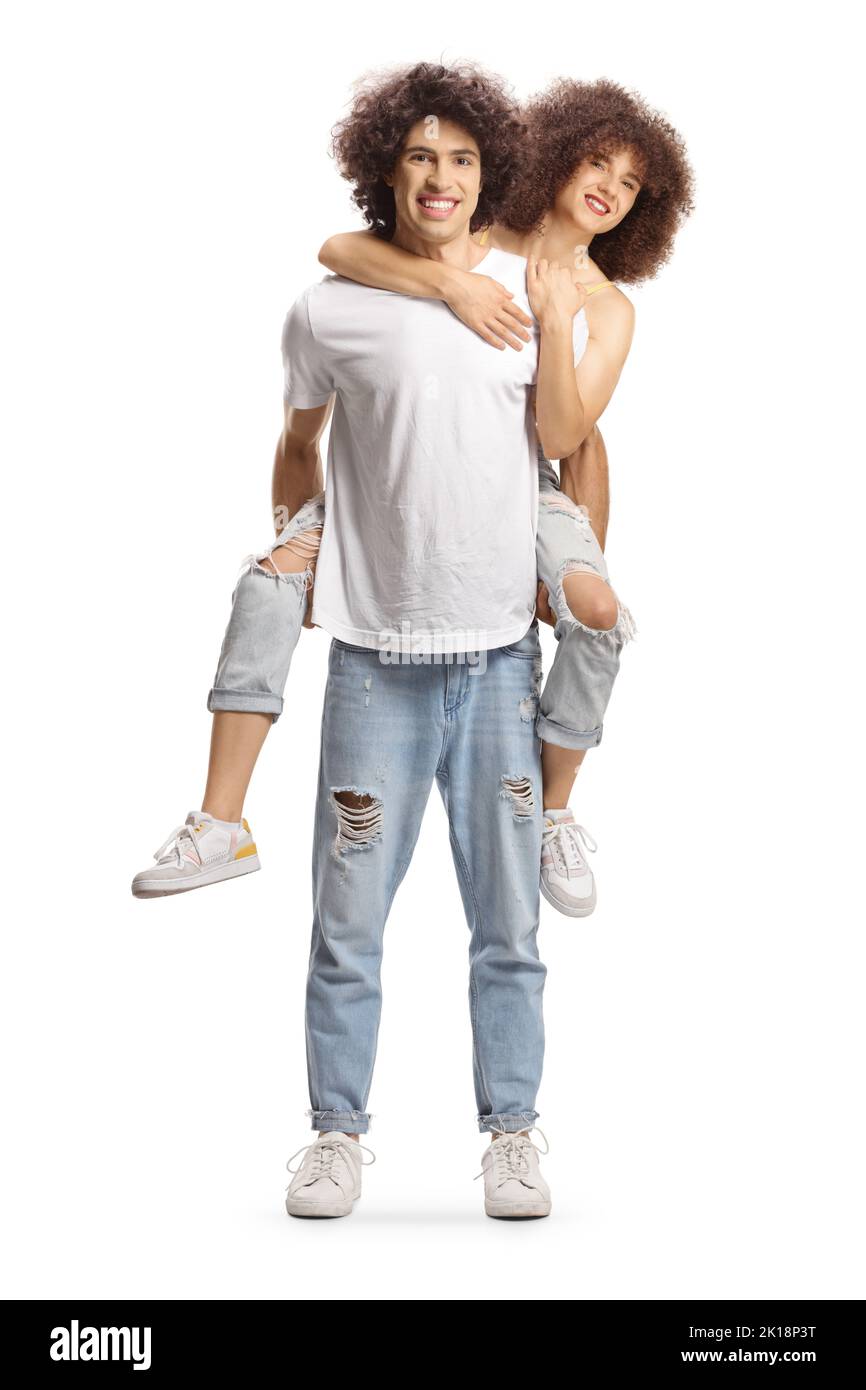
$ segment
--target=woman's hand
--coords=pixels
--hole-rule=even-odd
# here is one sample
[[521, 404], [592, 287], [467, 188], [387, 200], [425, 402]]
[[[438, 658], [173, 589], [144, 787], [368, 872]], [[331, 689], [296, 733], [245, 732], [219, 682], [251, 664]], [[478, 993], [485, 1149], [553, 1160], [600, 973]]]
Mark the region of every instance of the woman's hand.
[[555, 320], [571, 322], [587, 300], [586, 288], [578, 282], [576, 272], [572, 267], [530, 257], [527, 262], [527, 289], [530, 306], [543, 329], [546, 323]]
[[532, 319], [513, 301], [513, 294], [493, 278], [468, 271], [455, 270], [444, 300], [459, 319], [490, 344], [502, 350], [507, 345], [517, 350], [521, 349], [521, 341], [531, 342]]

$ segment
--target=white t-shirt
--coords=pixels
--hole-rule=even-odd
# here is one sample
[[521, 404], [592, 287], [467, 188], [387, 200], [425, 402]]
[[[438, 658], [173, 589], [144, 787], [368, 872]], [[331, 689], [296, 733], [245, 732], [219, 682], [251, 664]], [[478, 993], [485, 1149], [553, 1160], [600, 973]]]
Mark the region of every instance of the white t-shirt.
[[[301, 293], [285, 319], [282, 335], [285, 401], [301, 409], [321, 406], [336, 392], [328, 450], [324, 525], [316, 570], [312, 622], [349, 644], [403, 652], [455, 652], [487, 649], [515, 642], [526, 632], [534, 615], [537, 584], [535, 547], [538, 501], [537, 440], [529, 393], [536, 379], [539, 331], [521, 350], [494, 348], [461, 322], [445, 303], [369, 287], [332, 274]], [[526, 261], [492, 247], [474, 270], [503, 282], [527, 314]], [[574, 319], [575, 363], [581, 358], [589, 334], [583, 309]]]

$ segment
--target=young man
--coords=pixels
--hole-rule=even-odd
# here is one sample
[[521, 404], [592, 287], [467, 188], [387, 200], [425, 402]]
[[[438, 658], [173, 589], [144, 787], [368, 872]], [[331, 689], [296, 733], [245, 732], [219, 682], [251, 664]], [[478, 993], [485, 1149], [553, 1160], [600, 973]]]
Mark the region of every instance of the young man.
[[[286, 318], [283, 335], [287, 432], [300, 445], [286, 460], [285, 493], [302, 496], [319, 439], [332, 410], [325, 515], [310, 620], [331, 634], [314, 838], [314, 920], [306, 1000], [306, 1032], [312, 1127], [319, 1132], [289, 1186], [286, 1205], [291, 1215], [348, 1215], [358, 1195], [381, 1008], [380, 972], [385, 921], [414, 849], [432, 782], [436, 779], [448, 814], [453, 857], [471, 935], [469, 989], [478, 1129], [494, 1136], [482, 1161], [487, 1215], [515, 1218], [548, 1215], [552, 1203], [531, 1138], [544, 1052], [542, 997], [546, 973], [537, 951], [542, 814], [540, 748], [534, 725], [541, 670], [536, 622], [537, 440], [529, 403], [535, 386], [548, 432], [568, 430], [569, 394], [557, 386], [573, 373], [572, 327], [582, 302], [569, 273], [541, 262], [529, 272], [529, 295], [540, 311], [537, 331], [522, 351], [494, 352], [441, 302], [381, 291], [332, 275], [303, 291]], [[371, 225], [414, 254], [495, 276], [528, 312], [527, 267], [522, 258], [474, 244], [469, 232], [494, 218], [511, 179], [521, 127], [503, 87], [481, 72], [422, 64], [362, 89], [337, 139], [338, 158]]]

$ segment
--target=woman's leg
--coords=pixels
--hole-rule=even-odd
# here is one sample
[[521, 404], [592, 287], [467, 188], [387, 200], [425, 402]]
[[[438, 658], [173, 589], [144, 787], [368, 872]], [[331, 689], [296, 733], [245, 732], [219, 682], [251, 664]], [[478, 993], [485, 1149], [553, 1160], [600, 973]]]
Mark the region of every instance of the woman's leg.
[[154, 897], [202, 886], [259, 868], [256, 848], [249, 825], [242, 817], [244, 798], [268, 730], [283, 710], [283, 692], [302, 625], [311, 626], [308, 605], [324, 518], [324, 493], [305, 503], [270, 546], [249, 556], [232, 594], [232, 608], [207, 706], [214, 713], [206, 788], [201, 809], [191, 812], [154, 855], [156, 866], [135, 875], [131, 889], [137, 897]]
[[540, 493], [537, 539], [538, 574], [548, 592], [557, 642], [556, 658], [541, 694], [537, 730], [540, 738], [556, 752], [546, 749], [545, 806], [564, 807], [585, 751], [601, 742], [604, 715], [618, 670], [621, 648], [635, 632], [630, 613], [619, 601], [610, 584], [605, 559], [585, 512], [560, 490], [546, 485]]
[[541, 886], [544, 894], [560, 911], [573, 916], [587, 915], [595, 907], [595, 884], [582, 850], [596, 848], [590, 835], [575, 822], [568, 805], [574, 781], [587, 750], [601, 742], [604, 715], [618, 669], [622, 646], [634, 633], [632, 619], [610, 586], [604, 557], [584, 510], [547, 479], [540, 491], [537, 554], [539, 576], [547, 590], [555, 625], [557, 653], [540, 698], [536, 729], [542, 741], [543, 788], [545, 823]]
[[[235, 823], [241, 822], [244, 802], [255, 765], [268, 732], [279, 714], [275, 706], [260, 710], [228, 708], [231, 698], [223, 683], [231, 677], [227, 661], [218, 672], [215, 684], [221, 687], [222, 705], [214, 708], [207, 779], [202, 808], [218, 820]], [[300, 533], [256, 561], [266, 573], [274, 575], [292, 575], [313, 580], [321, 530], [320, 526]], [[309, 624], [309, 587], [303, 597], [304, 611], [286, 613], [288, 635], [294, 635], [289, 661], [296, 641], [295, 628]], [[272, 692], [279, 697], [281, 711], [285, 678], [278, 676], [279, 690]], [[258, 685], [267, 685], [267, 679], [258, 681]]]
[[[591, 630], [613, 632], [619, 619], [617, 600], [608, 583], [600, 577], [586, 572], [576, 571], [564, 576], [562, 587], [570, 615]], [[544, 810], [567, 808], [575, 780], [586, 753], [586, 748], [562, 747], [544, 739], [542, 752]], [[559, 622], [553, 609], [554, 623]]]

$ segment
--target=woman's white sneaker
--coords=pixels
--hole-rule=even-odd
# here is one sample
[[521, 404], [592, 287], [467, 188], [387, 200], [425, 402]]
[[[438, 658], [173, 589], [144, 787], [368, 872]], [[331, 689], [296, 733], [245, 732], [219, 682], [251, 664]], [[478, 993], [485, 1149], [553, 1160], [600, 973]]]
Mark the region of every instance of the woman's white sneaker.
[[235, 824], [219, 821], [205, 811], [191, 811], [183, 825], [177, 827], [154, 854], [155, 865], [136, 874], [132, 882], [132, 894], [138, 897], [150, 898], [193, 889], [258, 870], [260, 866], [255, 843], [247, 819]]
[[[294, 1176], [287, 1189], [286, 1208], [289, 1215], [309, 1217], [337, 1217], [351, 1214], [355, 1201], [361, 1196], [361, 1169], [364, 1164], [361, 1151], [374, 1152], [342, 1132], [333, 1130], [318, 1136], [317, 1140], [305, 1147], [306, 1153], [299, 1169], [291, 1170], [290, 1163], [304, 1149], [296, 1151], [285, 1165]], [[376, 1162], [374, 1153], [371, 1162]]]
[[596, 905], [596, 891], [594, 877], [584, 856], [584, 847], [592, 852], [597, 851], [597, 844], [585, 828], [575, 822], [572, 812], [568, 809], [545, 811], [542, 844], [540, 886], [542, 894], [559, 911], [566, 915], [578, 917], [591, 914]]
[[521, 1219], [549, 1215], [552, 1207], [550, 1189], [540, 1172], [538, 1155], [549, 1151], [548, 1146], [542, 1151], [537, 1148], [526, 1134], [502, 1133], [489, 1144], [482, 1158], [482, 1171], [474, 1176], [484, 1177], [485, 1197], [485, 1211], [488, 1216], [509, 1219]]

